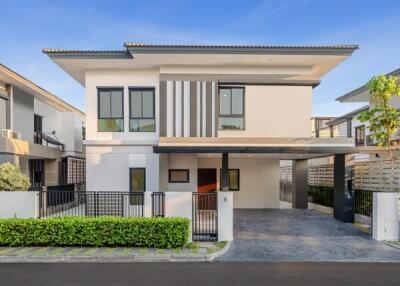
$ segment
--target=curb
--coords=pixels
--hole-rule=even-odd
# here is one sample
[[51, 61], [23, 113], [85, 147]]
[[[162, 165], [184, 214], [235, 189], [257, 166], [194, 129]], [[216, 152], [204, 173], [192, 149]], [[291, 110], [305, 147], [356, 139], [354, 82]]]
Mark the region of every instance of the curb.
[[0, 256], [0, 264], [5, 263], [121, 263], [144, 262], [205, 262], [212, 261], [227, 252], [231, 246], [231, 242], [227, 242], [224, 247], [216, 252], [209, 254], [202, 254], [184, 255], [172, 254], [152, 256], [140, 256], [136, 255], [116, 257], [98, 256], [58, 256], [53, 257], [27, 256]]
[[225, 246], [221, 249], [218, 251], [214, 253], [209, 254], [205, 255], [207, 256], [207, 261], [212, 261], [228, 252], [232, 244], [232, 242], [231, 241], [227, 241]]

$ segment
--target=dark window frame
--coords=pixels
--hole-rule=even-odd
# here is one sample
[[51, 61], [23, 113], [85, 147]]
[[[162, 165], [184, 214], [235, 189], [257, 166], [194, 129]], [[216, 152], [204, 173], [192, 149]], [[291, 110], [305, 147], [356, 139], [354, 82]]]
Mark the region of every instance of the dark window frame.
[[[355, 146], [365, 146], [366, 139], [366, 135], [365, 130], [366, 130], [365, 125], [361, 125], [354, 128], [355, 132], [354, 136], [355, 140]], [[359, 129], [361, 134], [361, 131], [363, 135], [363, 138], [359, 138], [358, 134]], [[362, 132], [361, 130], [363, 130]]]
[[[238, 168], [229, 168], [228, 171], [228, 190], [231, 191], [240, 191], [240, 169]], [[238, 188], [230, 188], [229, 183], [230, 181], [229, 177], [230, 171], [237, 171], [238, 173]], [[222, 169], [220, 169], [220, 190], [222, 190], [221, 184], [222, 180]]]
[[[219, 96], [218, 104], [219, 102], [218, 111], [218, 119], [221, 118], [242, 118], [243, 120], [243, 128], [237, 128], [239, 129], [233, 128], [220, 128], [219, 123], [218, 126], [218, 130], [223, 131], [243, 131], [246, 129], [245, 126], [245, 94], [246, 90], [244, 86], [219, 86], [218, 89], [218, 98]], [[240, 114], [232, 114], [232, 89], [241, 89], [243, 90], [242, 101], [242, 113]], [[221, 90], [223, 89], [230, 89], [231, 91], [231, 95], [230, 108], [231, 114], [221, 114]]]
[[[168, 182], [171, 183], [189, 183], [190, 181], [190, 174], [189, 169], [169, 169], [168, 172]], [[179, 181], [172, 181], [171, 178], [171, 173], [175, 171], [181, 172], [185, 172], [186, 174], [187, 180]]]
[[[145, 133], [152, 132], [156, 132], [156, 119], [155, 112], [156, 114], [155, 107], [156, 104], [155, 99], [155, 87], [128, 87], [129, 107], [129, 132], [147, 132]], [[152, 91], [153, 93], [153, 117], [132, 117], [131, 114], [131, 91]], [[146, 131], [140, 130], [138, 131], [132, 130], [131, 123], [131, 119], [139, 119], [137, 120], [146, 119], [153, 119], [154, 121], [154, 130], [150, 131]], [[143, 93], [141, 103], [142, 103], [141, 110], [143, 116]]]
[[[124, 132], [124, 123], [125, 125], [124, 118], [124, 88], [119, 86], [115, 86], [117, 87], [97, 87], [97, 120], [102, 119], [118, 119], [122, 120], [122, 130], [118, 131], [103, 131], [99, 130], [98, 125], [97, 123], [97, 132], [108, 132], [106, 133], [112, 132], [119, 133]], [[102, 92], [103, 91], [110, 91], [108, 92], [115, 91], [122, 91], [122, 117], [101, 117], [100, 114], [100, 92]], [[110, 97], [110, 109], [111, 107], [111, 95]]]
[[[40, 134], [43, 130], [43, 116], [36, 114], [34, 114], [34, 143], [42, 145], [43, 143], [43, 142], [41, 135], [37, 132], [40, 132]], [[40, 121], [40, 124], [39, 123]], [[40, 129], [39, 127], [40, 126]]]

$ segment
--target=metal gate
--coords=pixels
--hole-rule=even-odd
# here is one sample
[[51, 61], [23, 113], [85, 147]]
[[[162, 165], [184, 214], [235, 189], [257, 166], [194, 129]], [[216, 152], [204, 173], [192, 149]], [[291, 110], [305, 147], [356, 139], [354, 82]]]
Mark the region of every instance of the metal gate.
[[193, 241], [216, 241], [218, 238], [218, 221], [217, 198], [217, 192], [211, 193], [193, 193], [192, 200], [193, 207], [192, 208], [193, 212], [192, 217], [192, 237]]

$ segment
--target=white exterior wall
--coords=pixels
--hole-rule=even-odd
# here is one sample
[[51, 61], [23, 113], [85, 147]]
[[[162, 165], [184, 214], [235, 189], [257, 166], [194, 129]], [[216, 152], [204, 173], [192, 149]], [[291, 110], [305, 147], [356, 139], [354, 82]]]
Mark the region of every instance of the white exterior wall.
[[[238, 157], [236, 158], [231, 156], [229, 159], [229, 168], [240, 169], [240, 190], [232, 192], [233, 194], [233, 208], [279, 208], [279, 177], [280, 168], [278, 159], [271, 159]], [[220, 177], [219, 173], [222, 166], [221, 158], [198, 158], [198, 168], [217, 168], [217, 186], [219, 189], [220, 183]]]
[[373, 217], [372, 235], [373, 239], [378, 240], [394, 240], [398, 241], [400, 238], [400, 229], [399, 225], [400, 221], [400, 194], [395, 192], [373, 192], [373, 212], [372, 219]]
[[245, 86], [245, 130], [225, 131], [218, 131], [218, 137], [311, 137], [310, 123], [310, 119], [312, 115], [312, 87], [306, 86]]
[[86, 187], [87, 191], [112, 191], [127, 192], [130, 190], [129, 177], [129, 168], [146, 168], [146, 191], [153, 192], [159, 190], [159, 155], [152, 152], [152, 146], [88, 146], [86, 149], [86, 170], [87, 176]]
[[38, 211], [39, 201], [38, 192], [26, 192], [22, 191], [20, 192], [0, 192], [0, 218], [11, 218], [15, 217], [22, 218], [38, 218]]

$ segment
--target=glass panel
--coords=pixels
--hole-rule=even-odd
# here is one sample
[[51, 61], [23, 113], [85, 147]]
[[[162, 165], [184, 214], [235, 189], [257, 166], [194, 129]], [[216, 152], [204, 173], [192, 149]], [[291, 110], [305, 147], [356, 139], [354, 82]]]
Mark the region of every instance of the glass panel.
[[230, 115], [231, 113], [231, 90], [229, 89], [220, 89], [220, 114], [223, 115]]
[[123, 130], [123, 119], [119, 119], [108, 118], [104, 119], [98, 119], [98, 131], [101, 132], [122, 132]]
[[[131, 180], [130, 185], [130, 191], [135, 193], [138, 192], [144, 192], [145, 190], [145, 170], [144, 168], [142, 169], [130, 169], [131, 174], [130, 179]], [[141, 195], [135, 194], [131, 194], [130, 197], [130, 204], [133, 205], [143, 205], [144, 201], [144, 197]]]
[[111, 116], [110, 111], [110, 92], [106, 91], [100, 91], [99, 94], [99, 118], [107, 118]]
[[189, 174], [188, 170], [170, 170], [169, 178], [169, 182], [173, 183], [174, 182], [189, 182]]
[[218, 121], [219, 129], [224, 130], [239, 130], [244, 129], [244, 121], [242, 117], [219, 117]]
[[137, 132], [154, 132], [155, 130], [155, 119], [130, 119], [130, 131]]
[[131, 183], [130, 187], [131, 192], [144, 192], [145, 190], [145, 169], [131, 169]]
[[123, 100], [122, 91], [118, 90], [120, 91], [111, 91], [111, 118], [122, 118], [123, 116]]
[[232, 190], [238, 190], [239, 188], [239, 170], [229, 170], [229, 176], [228, 174], [229, 182], [229, 189]]
[[154, 117], [154, 113], [153, 112], [154, 108], [153, 95], [153, 91], [143, 91], [143, 105], [142, 116], [145, 117], [149, 118], [150, 117]]
[[237, 114], [242, 115], [243, 113], [243, 89], [239, 89], [235, 88], [237, 89], [232, 89], [232, 114]]
[[130, 117], [142, 117], [141, 107], [142, 105], [142, 95], [141, 91], [131, 91], [131, 100], [130, 105], [131, 103], [130, 110]]

